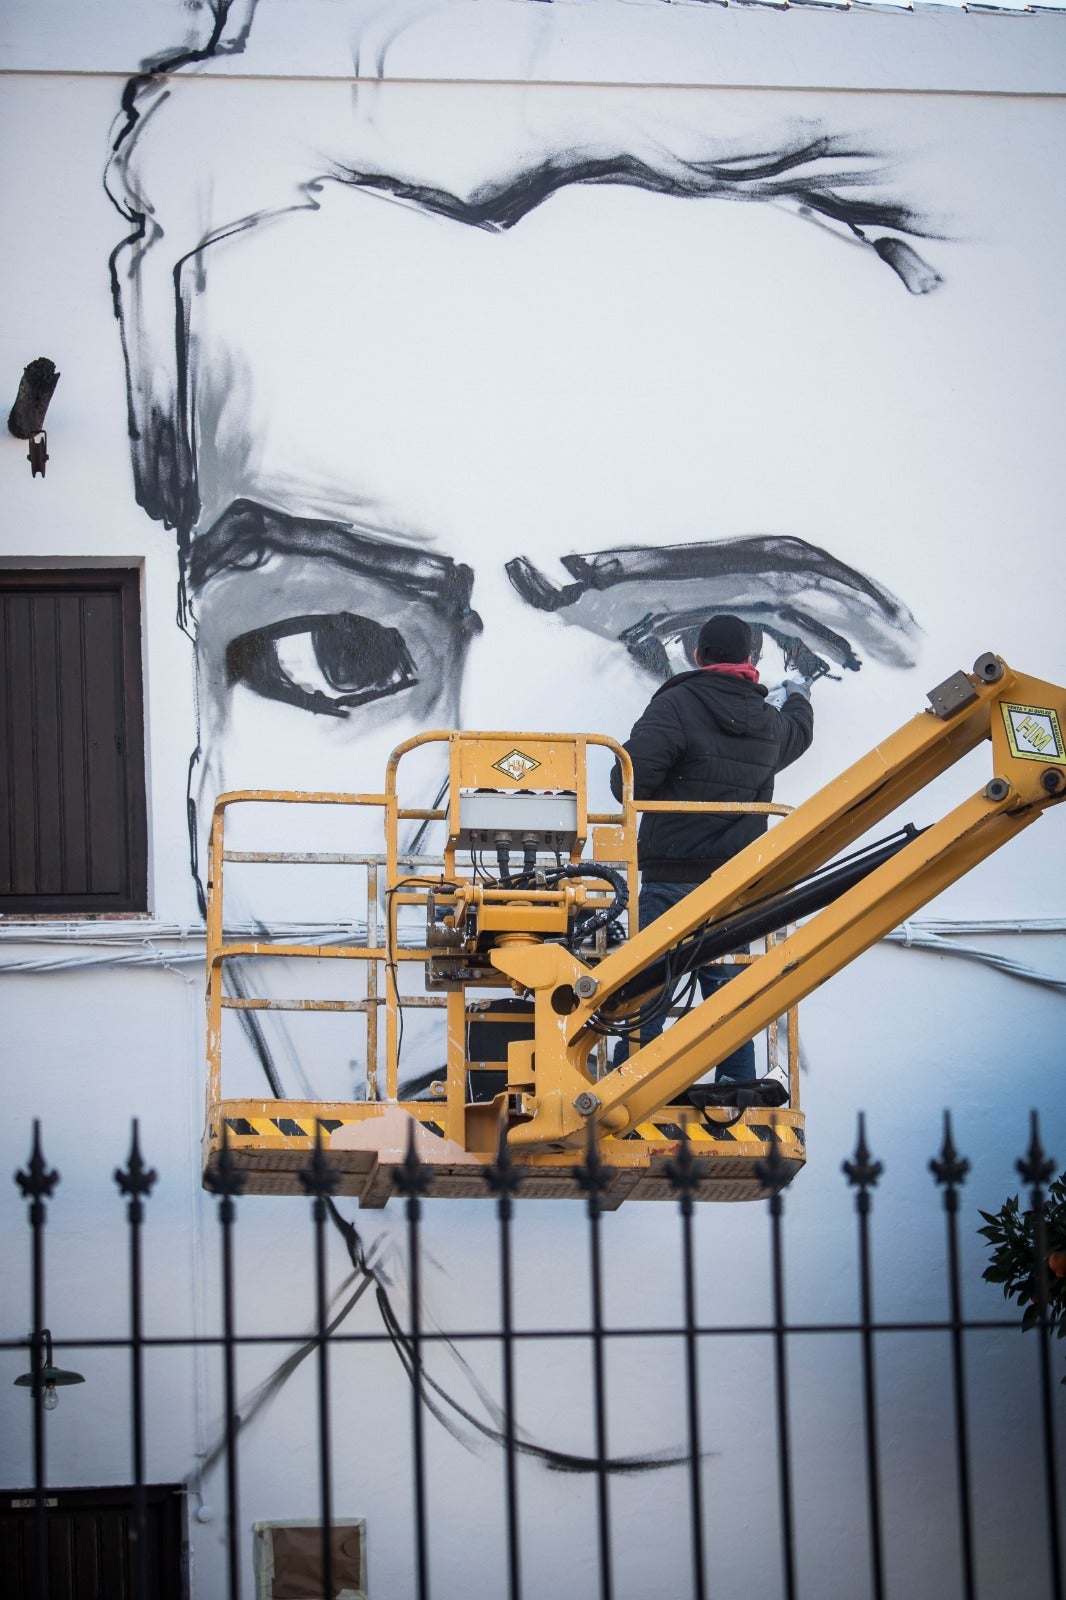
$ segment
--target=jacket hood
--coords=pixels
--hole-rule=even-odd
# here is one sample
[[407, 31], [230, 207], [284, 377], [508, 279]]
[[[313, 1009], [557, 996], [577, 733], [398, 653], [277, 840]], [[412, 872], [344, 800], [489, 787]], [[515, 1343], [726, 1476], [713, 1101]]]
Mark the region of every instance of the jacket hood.
[[652, 701], [663, 692], [682, 686], [699, 700], [704, 715], [709, 715], [723, 732], [733, 736], [744, 737], [750, 733], [756, 720], [762, 721], [765, 716], [764, 704], [768, 691], [764, 685], [751, 683], [743, 679], [698, 668], [674, 676], [661, 685], [652, 696]]

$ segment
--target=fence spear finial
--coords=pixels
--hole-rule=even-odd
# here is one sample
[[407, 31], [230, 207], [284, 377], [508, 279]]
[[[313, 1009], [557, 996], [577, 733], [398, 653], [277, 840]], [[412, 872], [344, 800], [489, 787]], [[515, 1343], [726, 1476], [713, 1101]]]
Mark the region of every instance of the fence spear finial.
[[53, 1191], [61, 1176], [57, 1170], [48, 1168], [42, 1154], [40, 1140], [40, 1119], [33, 1119], [33, 1142], [30, 1157], [25, 1170], [15, 1172], [14, 1178], [22, 1191], [23, 1197], [39, 1203], [42, 1199], [51, 1197]]

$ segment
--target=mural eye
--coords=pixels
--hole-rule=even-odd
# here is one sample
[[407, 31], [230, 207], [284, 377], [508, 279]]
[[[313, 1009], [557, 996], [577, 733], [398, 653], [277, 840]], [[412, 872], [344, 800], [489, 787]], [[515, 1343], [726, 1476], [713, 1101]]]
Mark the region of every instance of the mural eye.
[[242, 683], [260, 695], [316, 713], [345, 717], [350, 709], [397, 693], [419, 682], [412, 659], [400, 630], [386, 627], [365, 616], [344, 612], [290, 619], [240, 635], [229, 643], [226, 652], [226, 672], [229, 685]]
[[[680, 612], [666, 615], [649, 613], [618, 636], [632, 657], [649, 672], [661, 679], [691, 669], [695, 664], [695, 653], [699, 632], [707, 613], [702, 609], [697, 612]], [[753, 629], [753, 658], [758, 665], [769, 641], [773, 642], [782, 654], [784, 671], [812, 679], [832, 674], [829, 661], [814, 651], [799, 634], [760, 620], [756, 613], [764, 608], [742, 608], [742, 613]], [[807, 617], [792, 612], [786, 620], [802, 624], [807, 633], [818, 639], [829, 658], [849, 670], [857, 670], [860, 664], [848, 641]]]

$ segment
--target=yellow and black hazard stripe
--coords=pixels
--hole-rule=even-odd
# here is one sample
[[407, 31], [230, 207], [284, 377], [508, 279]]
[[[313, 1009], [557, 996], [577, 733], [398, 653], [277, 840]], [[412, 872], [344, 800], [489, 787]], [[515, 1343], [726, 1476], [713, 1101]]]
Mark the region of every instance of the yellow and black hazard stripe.
[[[695, 1143], [757, 1143], [805, 1146], [804, 1130], [783, 1120], [750, 1115], [730, 1125], [693, 1118], [688, 1125], [688, 1137]], [[318, 1129], [328, 1136], [340, 1127], [364, 1122], [366, 1118], [233, 1116], [222, 1119], [231, 1139], [304, 1139], [313, 1144]], [[642, 1123], [619, 1137], [625, 1141], [640, 1140], [649, 1143], [676, 1143], [683, 1138], [682, 1125], [666, 1116], [659, 1116]], [[440, 1138], [444, 1137], [443, 1125], [435, 1121], [422, 1118], [420, 1127]], [[216, 1129], [211, 1127], [208, 1135], [213, 1141], [217, 1136]]]
[[[307, 1117], [258, 1117], [236, 1116], [222, 1118], [231, 1139], [276, 1140], [279, 1136], [288, 1139], [303, 1139], [312, 1145], [318, 1128], [326, 1136], [343, 1126], [365, 1123], [367, 1118]], [[422, 1120], [420, 1126], [443, 1139], [444, 1130], [442, 1125], [434, 1121]], [[208, 1131], [211, 1141], [219, 1137], [213, 1125]]]
[[[252, 1138], [304, 1138], [313, 1143], [318, 1128], [327, 1135], [342, 1125], [341, 1119], [329, 1118], [298, 1120], [292, 1117], [251, 1117], [224, 1117], [223, 1122], [231, 1138], [243, 1139]], [[210, 1133], [214, 1139], [215, 1133], [213, 1128]]]
[[[779, 1144], [785, 1152], [796, 1147], [802, 1150], [805, 1146], [804, 1129], [778, 1117], [748, 1113], [746, 1117], [729, 1125], [695, 1118], [687, 1124], [688, 1137], [693, 1144], [705, 1146], [718, 1144], [749, 1146], [755, 1144]], [[622, 1135], [622, 1140], [642, 1140], [649, 1144], [678, 1143], [683, 1137], [682, 1125], [665, 1116], [657, 1116]]]

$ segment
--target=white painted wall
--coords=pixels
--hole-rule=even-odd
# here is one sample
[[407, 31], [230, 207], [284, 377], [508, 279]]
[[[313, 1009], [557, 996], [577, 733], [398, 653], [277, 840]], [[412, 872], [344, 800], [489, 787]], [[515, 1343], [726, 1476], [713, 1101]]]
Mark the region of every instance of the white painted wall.
[[[144, 260], [145, 317], [126, 316], [163, 385], [174, 359], [170, 270], [176, 257], [255, 210], [291, 207], [300, 185], [343, 162], [470, 194], [525, 156], [632, 148], [648, 163], [776, 150], [798, 125], [847, 134], [925, 216], [932, 238], [911, 241], [944, 283], [914, 296], [876, 254], [774, 205], [663, 197], [632, 186], [568, 188], [498, 235], [328, 181], [315, 205], [206, 248], [204, 288], [188, 277], [192, 329], [208, 353], [196, 386], [203, 535], [240, 495], [470, 564], [484, 631], [404, 719], [393, 696], [361, 721], [324, 718], [220, 683], [227, 639], [285, 615], [359, 606], [349, 575], [283, 565], [206, 590], [200, 606], [200, 795], [225, 782], [377, 786], [384, 753], [420, 720], [627, 730], [652, 685], [609, 640], [520, 606], [501, 563], [529, 553], [559, 582], [563, 553], [766, 535], [803, 539], [867, 576], [910, 609], [921, 631], [888, 636], [849, 604], [863, 670], [816, 686], [817, 744], [779, 791], [797, 801], [921, 705], [926, 688], [985, 649], [1060, 683], [1066, 661], [1058, 619], [1063, 215], [1055, 155], [1064, 133], [1059, 18], [826, 15], [617, 4], [532, 6], [513, 0], [400, 9], [261, 0], [247, 49], [171, 82], [128, 166], [165, 233]], [[111, 1171], [125, 1156], [131, 1114], [162, 1180], [149, 1205], [148, 1324], [155, 1333], [217, 1326], [216, 1223], [198, 1184], [201, 1032], [195, 908], [185, 828], [185, 771], [197, 738], [195, 651], [175, 622], [175, 538], [137, 506], [131, 484], [123, 367], [106, 260], [125, 230], [100, 181], [124, 79], [142, 59], [204, 30], [205, 17], [174, 4], [13, 7], [1, 52], [5, 163], [2, 364], [12, 395], [25, 362], [47, 353], [63, 374], [49, 413], [49, 475], [32, 481], [20, 441], [0, 441], [4, 560], [142, 565], [152, 916], [123, 930], [156, 964], [55, 970], [115, 926], [0, 923], [9, 1068], [0, 1167], [23, 1166], [35, 1114], [61, 1178], [48, 1229], [50, 1326], [100, 1336], [124, 1330], [124, 1244]], [[1061, 994], [952, 956], [881, 946], [802, 1008], [810, 1163], [790, 1195], [790, 1308], [795, 1317], [853, 1316], [856, 1305], [851, 1211], [838, 1170], [862, 1106], [886, 1172], [874, 1222], [881, 1315], [940, 1317], [940, 1220], [926, 1170], [946, 1105], [974, 1167], [965, 1220], [968, 1306], [994, 1316], [1001, 1302], [983, 1288], [976, 1212], [1013, 1192], [1030, 1106], [1040, 1106], [1047, 1146], [1062, 1160]], [[886, 1345], [882, 1391], [890, 1587], [954, 1595], [945, 1346], [935, 1337]], [[795, 1342], [802, 1593], [844, 1599], [865, 1593], [857, 1368], [842, 1340]], [[723, 1588], [753, 1598], [778, 1593], [768, 1353], [736, 1342], [704, 1364], [712, 1566]], [[983, 1593], [1043, 1593], [1033, 1342], [1010, 1332], [972, 1341], [973, 1394], [999, 1398], [973, 1427]], [[368, 1517], [373, 1594], [411, 1593], [407, 1385], [383, 1343], [336, 1359], [336, 1512]], [[430, 1510], [439, 1595], [503, 1593], [501, 1458], [430, 1427]], [[261, 1332], [310, 1326], [310, 1276], [304, 1203], [257, 1198], [241, 1205], [242, 1324]], [[583, 1600], [595, 1587], [592, 1484], [526, 1463], [521, 1486], [529, 1592]], [[316, 1512], [311, 1374], [305, 1367], [253, 1426], [241, 1461], [244, 1522]], [[1061, 815], [1052, 815], [926, 913], [958, 923], [1063, 918]], [[686, 1592], [686, 1483], [674, 1470], [614, 1486], [619, 1594]], [[49, 1420], [50, 1477], [59, 1485], [129, 1477], [121, 1359], [69, 1352], [88, 1380]], [[460, 1202], [431, 1212], [429, 1304], [443, 1326], [492, 1325], [494, 1236], [488, 1209]], [[585, 1236], [577, 1207], [527, 1207], [519, 1224], [520, 1320], [583, 1324]], [[629, 1207], [608, 1221], [610, 1315], [621, 1324], [675, 1314], [678, 1241], [667, 1209]], [[217, 1435], [220, 1378], [212, 1362], [169, 1354], [154, 1360], [152, 1478], [183, 1480]], [[745, 1321], [767, 1314], [762, 1208], [707, 1208], [698, 1217], [704, 1315]], [[678, 1353], [637, 1340], [612, 1359], [611, 1449], [624, 1455], [680, 1444]], [[542, 1444], [591, 1447], [585, 1354], [552, 1348], [523, 1355], [519, 1391], [523, 1425]], [[0, 1482], [31, 1479], [29, 1414], [10, 1352], [0, 1362]], [[222, 1481], [217, 1469], [204, 1484], [207, 1521], [191, 1521], [195, 1595], [223, 1594]], [[985, 930], [964, 941], [1062, 979], [1062, 934]], [[12, 1208], [4, 1337], [28, 1329], [27, 1241]], [[402, 1218], [397, 1210], [356, 1220], [387, 1254], [402, 1308]], [[247, 1393], [276, 1359], [267, 1349], [241, 1360]], [[495, 1391], [495, 1359], [475, 1348], [473, 1369]], [[381, 1332], [367, 1301], [349, 1326]]]

